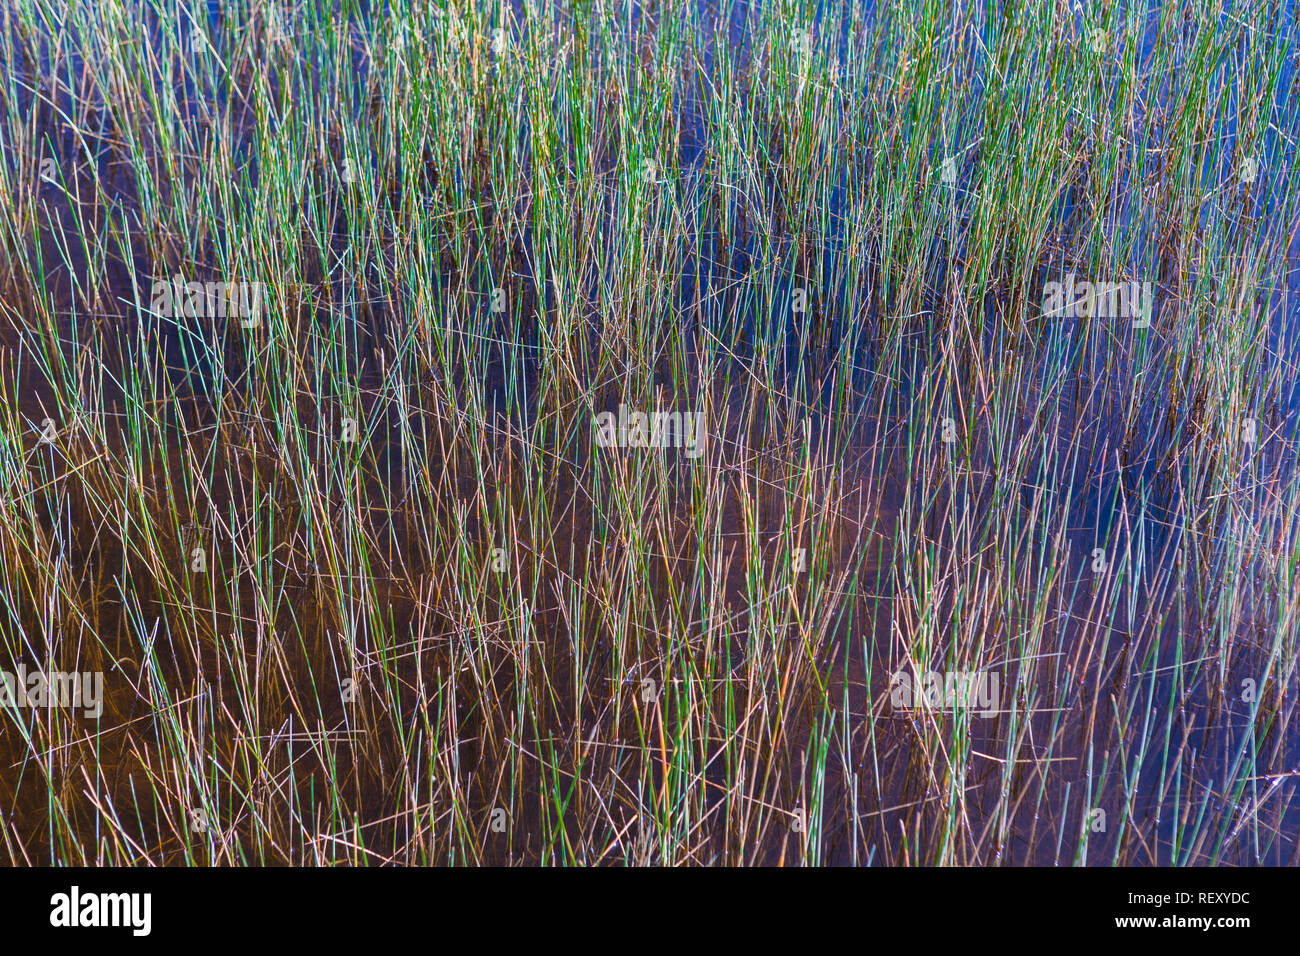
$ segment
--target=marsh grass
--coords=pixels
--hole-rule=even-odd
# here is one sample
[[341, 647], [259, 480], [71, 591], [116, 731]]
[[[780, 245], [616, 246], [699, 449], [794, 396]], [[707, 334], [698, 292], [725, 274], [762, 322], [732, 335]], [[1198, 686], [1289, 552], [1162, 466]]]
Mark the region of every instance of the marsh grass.
[[[1297, 558], [1295, 436], [1296, 27], [1291, 5], [1015, 10], [923, 2], [874, 6], [764, 2], [713, 11], [621, 2], [225, 5], [7, 0], [0, 23], [0, 316], [0, 626], [5, 671], [17, 664], [105, 672], [106, 713], [3, 708], [0, 828], [11, 863], [137, 864], [624, 863], [1295, 863]], [[620, 405], [706, 414], [706, 454], [596, 447], [592, 419]], [[153, 278], [266, 283], [269, 305], [259, 325], [150, 312]], [[1112, 317], [1044, 318], [1041, 288], [1067, 274], [1155, 285], [1151, 327]], [[995, 716], [893, 706], [891, 674], [995, 672], [1004, 691]]]

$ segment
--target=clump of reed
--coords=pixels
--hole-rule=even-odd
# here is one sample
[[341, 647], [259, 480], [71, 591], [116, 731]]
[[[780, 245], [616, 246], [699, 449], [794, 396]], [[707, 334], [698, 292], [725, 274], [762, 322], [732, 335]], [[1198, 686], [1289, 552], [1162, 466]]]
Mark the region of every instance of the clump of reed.
[[[220, 7], [12, 0], [0, 20], [0, 666], [104, 673], [104, 712], [0, 706], [0, 833], [13, 864], [1295, 863], [1297, 557], [1295, 259], [1296, 32], [1292, 9], [1203, 0], [1193, 13], [1120, 3], [1101, 17], [919, 2], [836, 8], [777, 0], [720, 9], [608, 2], [226, 3]], [[598, 446], [593, 422], [618, 407], [703, 415], [703, 450]], [[1045, 285], [1068, 280], [1150, 285], [1153, 314], [1043, 314]], [[258, 284], [257, 315], [159, 308], [154, 281]], [[989, 711], [898, 695], [900, 675], [983, 675]]]

